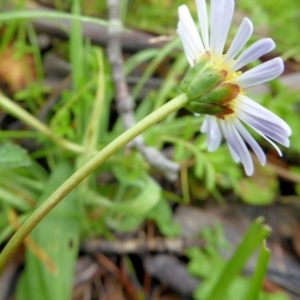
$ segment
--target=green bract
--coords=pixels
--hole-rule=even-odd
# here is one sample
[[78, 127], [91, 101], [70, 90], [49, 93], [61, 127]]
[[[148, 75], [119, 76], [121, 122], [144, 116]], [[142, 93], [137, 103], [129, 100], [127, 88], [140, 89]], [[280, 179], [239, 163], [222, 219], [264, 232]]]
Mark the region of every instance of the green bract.
[[197, 76], [199, 76], [206, 70], [208, 66], [210, 61], [210, 57], [209, 56], [205, 56], [202, 60], [191, 69], [189, 70], [187, 74], [183, 80], [181, 84], [181, 91], [186, 93], [189, 86]]
[[229, 107], [217, 104], [211, 103], [205, 103], [193, 101], [192, 101], [185, 107], [187, 108], [194, 113], [203, 114], [213, 115], [217, 116], [221, 116], [227, 114], [231, 114], [233, 111]]
[[238, 95], [240, 91], [239, 86], [231, 83], [225, 83], [227, 71], [213, 68], [210, 64], [210, 58], [209, 54], [206, 54], [197, 65], [190, 69], [181, 84], [181, 91], [187, 95], [189, 102], [186, 107], [194, 113], [214, 115], [220, 115], [229, 114], [234, 111], [226, 105]]

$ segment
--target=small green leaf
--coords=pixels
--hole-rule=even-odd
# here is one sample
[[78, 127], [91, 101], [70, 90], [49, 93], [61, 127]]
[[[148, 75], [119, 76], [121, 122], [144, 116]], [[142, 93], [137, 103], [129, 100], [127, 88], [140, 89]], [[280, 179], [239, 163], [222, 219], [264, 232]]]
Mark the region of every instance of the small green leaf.
[[129, 199], [121, 202], [123, 203], [115, 203], [115, 205], [111, 207], [112, 210], [130, 216], [141, 216], [145, 215], [158, 203], [161, 198], [161, 187], [157, 183], [157, 182], [150, 177], [145, 175], [143, 179], [137, 180], [128, 185], [127, 184], [128, 188], [135, 187], [137, 192], [137, 194]]
[[[161, 192], [161, 188], [156, 181], [149, 176], [145, 174], [142, 178], [135, 181], [129, 181], [123, 184], [124, 189], [128, 193], [122, 193], [122, 202], [112, 202], [113, 204], [110, 208], [111, 213], [111, 217], [106, 221], [109, 227], [119, 231], [124, 232], [130, 231], [135, 229], [146, 219], [149, 212], [154, 208], [156, 204], [162, 200]], [[129, 193], [132, 197], [127, 197]]]
[[195, 247], [190, 247], [186, 252], [187, 256], [190, 260], [188, 264], [188, 270], [191, 275], [203, 279], [208, 277], [211, 275], [212, 265], [213, 267], [213, 262], [210, 258], [204, 251], [200, 249]]
[[240, 181], [240, 189], [239, 193], [242, 200], [249, 204], [256, 205], [266, 205], [271, 203], [274, 201], [278, 188], [278, 182], [274, 171], [267, 167], [263, 167], [257, 166], [256, 171], [253, 177], [245, 178]]
[[[25, 269], [18, 283], [16, 300], [64, 300], [71, 299], [75, 264], [77, 259], [79, 244], [80, 225], [78, 215], [78, 197], [75, 190], [73, 190], [44, 218], [32, 232], [30, 236], [38, 246], [42, 248], [47, 254], [54, 267], [50, 271], [46, 264], [39, 259], [27, 247], [25, 259]], [[59, 186], [71, 175], [73, 170], [68, 163], [60, 163], [54, 170], [51, 175], [44, 191], [39, 200], [40, 205]]]
[[26, 150], [17, 145], [16, 145], [8, 143], [0, 146], [0, 167], [3, 168], [9, 168], [26, 167], [31, 165], [31, 161], [29, 156]]
[[162, 198], [150, 212], [147, 216], [154, 221], [163, 235], [169, 237], [174, 237], [180, 235], [181, 231], [181, 228], [179, 224], [173, 221], [173, 216], [171, 208], [167, 200], [163, 199]]

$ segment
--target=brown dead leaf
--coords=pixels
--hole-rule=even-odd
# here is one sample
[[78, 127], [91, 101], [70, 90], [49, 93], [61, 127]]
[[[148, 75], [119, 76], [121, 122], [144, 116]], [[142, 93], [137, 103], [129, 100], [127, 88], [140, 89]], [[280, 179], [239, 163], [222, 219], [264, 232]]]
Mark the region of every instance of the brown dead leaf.
[[271, 294], [281, 292], [283, 291], [283, 289], [270, 280], [269, 279], [265, 279], [263, 285], [263, 290], [268, 293]]
[[14, 45], [9, 45], [4, 51], [0, 53], [0, 66], [1, 64], [0, 73], [0, 83], [6, 87], [7, 87], [8, 91], [12, 93], [25, 88], [27, 85], [35, 80], [36, 76], [35, 66], [33, 56], [30, 54], [25, 54], [21, 57], [18, 56]]
[[177, 295], [166, 286], [162, 284], [163, 285], [160, 285], [155, 288], [151, 297], [152, 300], [178, 300], [180, 299], [178, 295]]
[[[24, 243], [33, 253], [48, 269], [51, 273], [56, 274], [57, 272], [57, 268], [56, 266], [44, 249], [39, 246], [29, 234], [24, 240]], [[9, 210], [8, 219], [9, 223], [12, 225], [15, 230], [17, 230], [20, 226], [18, 219], [17, 213], [12, 209]]]
[[119, 282], [111, 277], [107, 276], [104, 281], [103, 284], [103, 288], [101, 292], [101, 294], [99, 298], [101, 300], [113, 300], [111, 299], [118, 300], [124, 300], [126, 299], [123, 293], [123, 291], [122, 286], [118, 283]]

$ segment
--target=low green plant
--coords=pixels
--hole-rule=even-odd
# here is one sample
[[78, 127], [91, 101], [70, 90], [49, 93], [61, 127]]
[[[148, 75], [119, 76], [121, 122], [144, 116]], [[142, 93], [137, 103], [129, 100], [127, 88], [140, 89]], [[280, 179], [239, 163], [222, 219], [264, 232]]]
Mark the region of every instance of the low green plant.
[[[189, 66], [182, 52], [179, 39], [175, 38], [160, 49], [147, 49], [132, 55], [125, 63], [125, 72], [129, 76], [139, 67], [144, 71], [132, 91], [132, 96], [136, 104], [135, 117], [140, 123], [124, 134], [121, 117], [115, 115], [113, 99], [114, 90], [110, 67], [104, 49], [94, 46], [82, 36], [81, 21], [109, 26], [108, 22], [100, 18], [83, 16], [80, 1], [74, 0], [67, 4], [55, 0], [57, 8], [68, 9], [70, 3], [71, 13], [26, 10], [26, 1], [22, 1], [15, 11], [0, 13], [0, 22], [5, 25], [0, 51], [13, 42], [19, 58], [29, 54], [33, 57], [37, 80], [13, 95], [15, 102], [5, 95], [0, 94], [0, 106], [2, 110], [24, 125], [25, 129], [9, 130], [0, 130], [0, 243], [3, 244], [17, 231], [0, 256], [0, 269], [2, 270], [13, 252], [24, 239], [26, 247], [25, 270], [18, 285], [17, 299], [69, 299], [71, 291], [71, 285], [80, 239], [97, 235], [112, 239], [115, 232], [134, 232], [147, 220], [153, 220], [162, 234], [168, 237], [179, 237], [181, 229], [173, 220], [173, 212], [168, 202], [188, 203], [192, 200], [203, 200], [211, 196], [222, 205], [226, 205], [225, 193], [230, 192], [243, 201], [251, 205], [264, 205], [272, 203], [280, 192], [276, 170], [270, 165], [259, 169], [251, 179], [244, 176], [241, 167], [232, 160], [228, 149], [224, 144], [215, 152], [207, 152], [206, 137], [198, 133], [204, 117], [195, 118], [184, 109], [177, 111], [186, 104], [185, 96], [176, 97], [180, 92], [180, 83]], [[260, 290], [266, 271], [269, 252], [262, 243], [270, 231], [259, 220], [254, 223], [231, 259], [226, 261], [217, 249], [225, 243], [219, 226], [202, 234], [207, 241], [205, 249], [192, 248], [187, 251], [190, 273], [203, 279], [203, 283], [195, 293], [195, 299], [212, 300], [223, 299], [225, 291], [229, 300], [253, 299], [286, 300], [286, 295], [268, 295]], [[71, 70], [71, 87], [59, 94], [54, 104], [43, 118], [39, 114], [47, 104], [49, 89], [43, 84], [44, 76], [41, 53], [37, 43], [37, 37], [29, 20], [36, 18], [65, 19], [72, 21], [70, 40], [60, 44], [60, 48], [54, 49], [69, 62]], [[238, 1], [240, 9], [249, 12], [257, 22], [273, 32], [278, 45], [278, 50], [284, 57], [299, 61], [299, 48], [295, 44], [296, 30], [291, 22], [284, 22], [275, 14], [268, 14], [269, 9], [282, 9], [284, 20], [295, 17], [300, 5], [295, 1], [292, 6], [288, 0], [280, 0], [276, 8], [271, 1], [262, 2], [258, 1], [251, 5], [246, 1]], [[162, 34], [174, 34], [177, 20], [177, 7], [183, 1], [135, 1], [122, 1], [123, 19], [126, 25]], [[137, 150], [121, 150], [125, 145], [142, 132], [147, 145], [160, 150], [172, 146], [172, 157], [182, 168], [180, 187], [182, 196], [168, 190], [157, 180], [153, 170]], [[293, 131], [298, 132], [298, 107], [300, 100], [298, 92], [292, 91], [275, 80], [266, 94], [256, 97], [259, 102], [283, 118], [288, 119]], [[240, 274], [248, 258], [259, 246], [261, 253], [252, 279]], [[291, 147], [283, 155], [292, 161], [299, 155], [299, 138], [295, 133], [291, 138]], [[160, 88], [149, 91], [142, 102], [140, 95], [148, 80], [155, 75], [161, 82]], [[269, 153], [270, 147], [262, 138], [255, 136]], [[36, 248], [47, 255], [45, 261], [37, 254]], [[35, 242], [34, 247], [27, 245], [26, 235]], [[163, 65], [164, 75], [157, 76], [157, 69]], [[104, 4], [99, 2], [99, 14], [103, 16]], [[299, 175], [299, 168], [295, 167], [289, 171]], [[28, 142], [33, 146], [29, 153], [25, 148]], [[171, 13], [162, 15], [162, 8], [169, 9]], [[135, 7], [139, 7], [139, 16], [135, 12]], [[153, 23], [153, 16], [157, 16], [157, 22]], [[15, 221], [10, 217], [15, 214]], [[229, 36], [236, 30], [235, 26]]]
[[[189, 259], [188, 270], [192, 275], [201, 279], [201, 283], [194, 293], [194, 299], [199, 300], [236, 300], [243, 300], [266, 299], [273, 300], [278, 299], [287, 300], [289, 299], [284, 293], [268, 294], [261, 290], [267, 270], [268, 263], [270, 256], [270, 252], [266, 247], [264, 239], [268, 237], [271, 231], [269, 227], [263, 224], [263, 218], [258, 218], [253, 223], [228, 261], [223, 257], [224, 253], [230, 249], [230, 245], [225, 239], [221, 224], [217, 224], [213, 227], [204, 229], [201, 234], [207, 243], [203, 249], [195, 248], [188, 249], [186, 253]], [[260, 249], [256, 268], [251, 278], [241, 274], [241, 272], [245, 267], [248, 260], [255, 252], [259, 247]]]

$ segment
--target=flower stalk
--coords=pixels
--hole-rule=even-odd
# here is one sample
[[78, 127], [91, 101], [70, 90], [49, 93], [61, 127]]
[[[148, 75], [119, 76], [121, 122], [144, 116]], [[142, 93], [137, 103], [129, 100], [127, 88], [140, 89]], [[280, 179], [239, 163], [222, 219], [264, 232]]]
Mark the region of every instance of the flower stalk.
[[27, 125], [35, 129], [39, 132], [43, 134], [51, 140], [57, 145], [62, 148], [76, 153], [82, 153], [86, 150], [82, 146], [74, 143], [63, 138], [56, 136], [54, 132], [48, 127], [20, 106], [16, 104], [11, 100], [2, 94], [0, 92], [0, 107], [7, 112], [21, 120]]
[[114, 140], [86, 163], [86, 164], [77, 171], [67, 180], [38, 208], [36, 210], [22, 225], [6, 245], [0, 256], [0, 274], [2, 273], [6, 264], [23, 240], [42, 219], [70, 192], [89, 175], [115, 153], [132, 140], [147, 129], [161, 120], [170, 114], [185, 106], [188, 101], [186, 94], [181, 94], [170, 101], [143, 119]]

